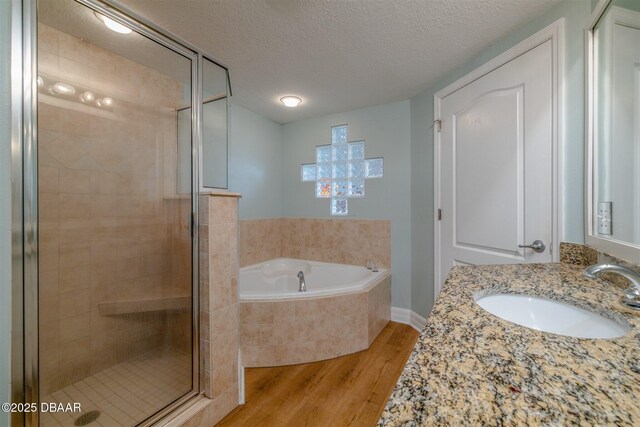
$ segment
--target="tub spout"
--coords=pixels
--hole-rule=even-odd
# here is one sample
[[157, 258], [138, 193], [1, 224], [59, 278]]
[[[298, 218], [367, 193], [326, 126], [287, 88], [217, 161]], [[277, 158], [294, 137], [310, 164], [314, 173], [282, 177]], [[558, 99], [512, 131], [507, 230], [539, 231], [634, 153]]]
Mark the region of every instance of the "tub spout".
[[297, 276], [299, 280], [299, 287], [298, 291], [301, 292], [306, 292], [306, 286], [305, 277], [303, 271], [299, 271], [298, 275]]

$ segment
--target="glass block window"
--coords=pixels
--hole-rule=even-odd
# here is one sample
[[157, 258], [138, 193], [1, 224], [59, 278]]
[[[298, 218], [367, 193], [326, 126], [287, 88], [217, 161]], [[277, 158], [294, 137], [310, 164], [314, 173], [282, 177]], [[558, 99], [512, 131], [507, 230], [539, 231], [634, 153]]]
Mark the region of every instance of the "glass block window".
[[317, 198], [331, 198], [331, 215], [348, 215], [348, 198], [361, 198], [365, 196], [365, 179], [370, 178], [383, 178], [383, 158], [365, 159], [365, 141], [356, 141], [348, 142], [348, 124], [331, 127], [331, 145], [316, 146], [316, 164], [301, 164], [301, 181], [306, 182], [315, 182], [315, 194]]
[[383, 158], [375, 158], [373, 159], [369, 159], [365, 160], [365, 178], [383, 178]]
[[331, 183], [329, 182], [317, 182], [316, 185], [316, 197], [321, 198], [327, 198], [331, 197]]
[[332, 159], [334, 161], [347, 161], [348, 159], [348, 148], [347, 144], [340, 144], [342, 145], [338, 145], [331, 147], [333, 148]]
[[301, 167], [301, 179], [303, 182], [312, 181], [316, 181], [316, 175], [317, 177], [316, 168], [317, 170], [316, 164], [303, 164]]
[[349, 178], [365, 178], [365, 165], [364, 167], [365, 162], [362, 160], [356, 160], [358, 161], [353, 161], [349, 162]]
[[347, 138], [348, 126], [346, 125], [342, 125], [338, 126], [332, 127], [332, 145], [342, 144], [346, 144], [347, 142]]
[[348, 192], [348, 197], [364, 197], [365, 193], [365, 184], [364, 179], [356, 179], [358, 180], [353, 180], [349, 181]]
[[349, 160], [363, 160], [364, 158], [364, 141], [360, 141], [356, 142], [352, 142], [348, 144], [348, 156]]
[[341, 179], [349, 177], [348, 176], [347, 162], [334, 162], [333, 165], [333, 173], [332, 178], [335, 179]]
[[331, 162], [332, 153], [332, 149], [331, 145], [327, 145], [323, 146], [320, 146], [316, 147], [316, 159], [317, 163], [320, 163]]
[[331, 214], [334, 215], [347, 215], [348, 213], [348, 208], [347, 199], [345, 198], [333, 198], [331, 204]]
[[332, 176], [332, 164], [330, 163], [318, 163], [317, 166], [317, 180], [330, 180]]
[[332, 197], [346, 197], [347, 195], [348, 183], [347, 181], [335, 181], [334, 180], [333, 185]]

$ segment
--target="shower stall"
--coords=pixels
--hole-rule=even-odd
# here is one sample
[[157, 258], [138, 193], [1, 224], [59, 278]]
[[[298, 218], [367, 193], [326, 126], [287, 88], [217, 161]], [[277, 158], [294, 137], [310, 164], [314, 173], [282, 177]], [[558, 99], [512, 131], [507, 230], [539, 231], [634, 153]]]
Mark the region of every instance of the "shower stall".
[[[13, 137], [19, 139], [21, 155], [13, 158], [21, 172], [14, 194], [22, 193], [23, 205], [14, 215], [14, 224], [20, 223], [23, 237], [20, 247], [22, 276], [13, 289], [22, 288], [19, 304], [22, 309], [22, 349], [14, 351], [14, 373], [19, 363], [24, 374], [13, 381], [14, 396], [23, 393], [25, 402], [39, 402], [38, 411], [14, 415], [13, 423], [41, 427], [74, 425], [119, 426], [152, 425], [200, 393], [198, 237], [198, 194], [208, 186], [226, 187], [227, 113], [228, 71], [195, 48], [125, 10], [97, 0], [14, 0], [14, 43], [22, 43], [21, 99], [20, 134]], [[44, 405], [81, 404], [81, 412], [49, 412]]]

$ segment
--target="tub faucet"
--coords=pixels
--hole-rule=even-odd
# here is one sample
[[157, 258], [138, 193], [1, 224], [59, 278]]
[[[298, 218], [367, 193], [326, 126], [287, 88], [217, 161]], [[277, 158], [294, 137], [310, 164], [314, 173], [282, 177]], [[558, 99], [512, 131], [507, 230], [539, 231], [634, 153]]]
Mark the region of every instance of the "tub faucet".
[[306, 286], [305, 277], [303, 271], [299, 271], [299, 272], [297, 275], [297, 276], [299, 280], [299, 287], [298, 291], [301, 292], [306, 292]]
[[629, 269], [619, 265], [603, 263], [604, 264], [596, 264], [588, 267], [583, 271], [583, 275], [590, 278], [595, 279], [598, 274], [605, 273], [615, 273], [624, 277], [631, 282], [631, 286], [628, 287], [625, 292], [625, 297], [624, 301], [626, 305], [630, 306], [636, 309], [640, 309], [640, 274]]

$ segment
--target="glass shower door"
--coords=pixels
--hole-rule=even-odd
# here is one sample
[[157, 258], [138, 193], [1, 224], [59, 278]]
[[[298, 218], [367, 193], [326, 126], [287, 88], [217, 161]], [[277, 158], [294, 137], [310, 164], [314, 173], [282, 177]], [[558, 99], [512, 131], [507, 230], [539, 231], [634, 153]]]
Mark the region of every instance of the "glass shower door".
[[[39, 396], [42, 403], [81, 403], [82, 413], [40, 413], [41, 426], [76, 425], [129, 426], [140, 424], [176, 401], [195, 392], [194, 333], [193, 263], [191, 226], [193, 187], [178, 188], [178, 148], [177, 111], [191, 107], [192, 56], [183, 55], [73, 0], [39, 0], [38, 5], [38, 123], [39, 227]], [[183, 176], [192, 177], [191, 161], [179, 166]], [[190, 152], [191, 138], [180, 138]]]

